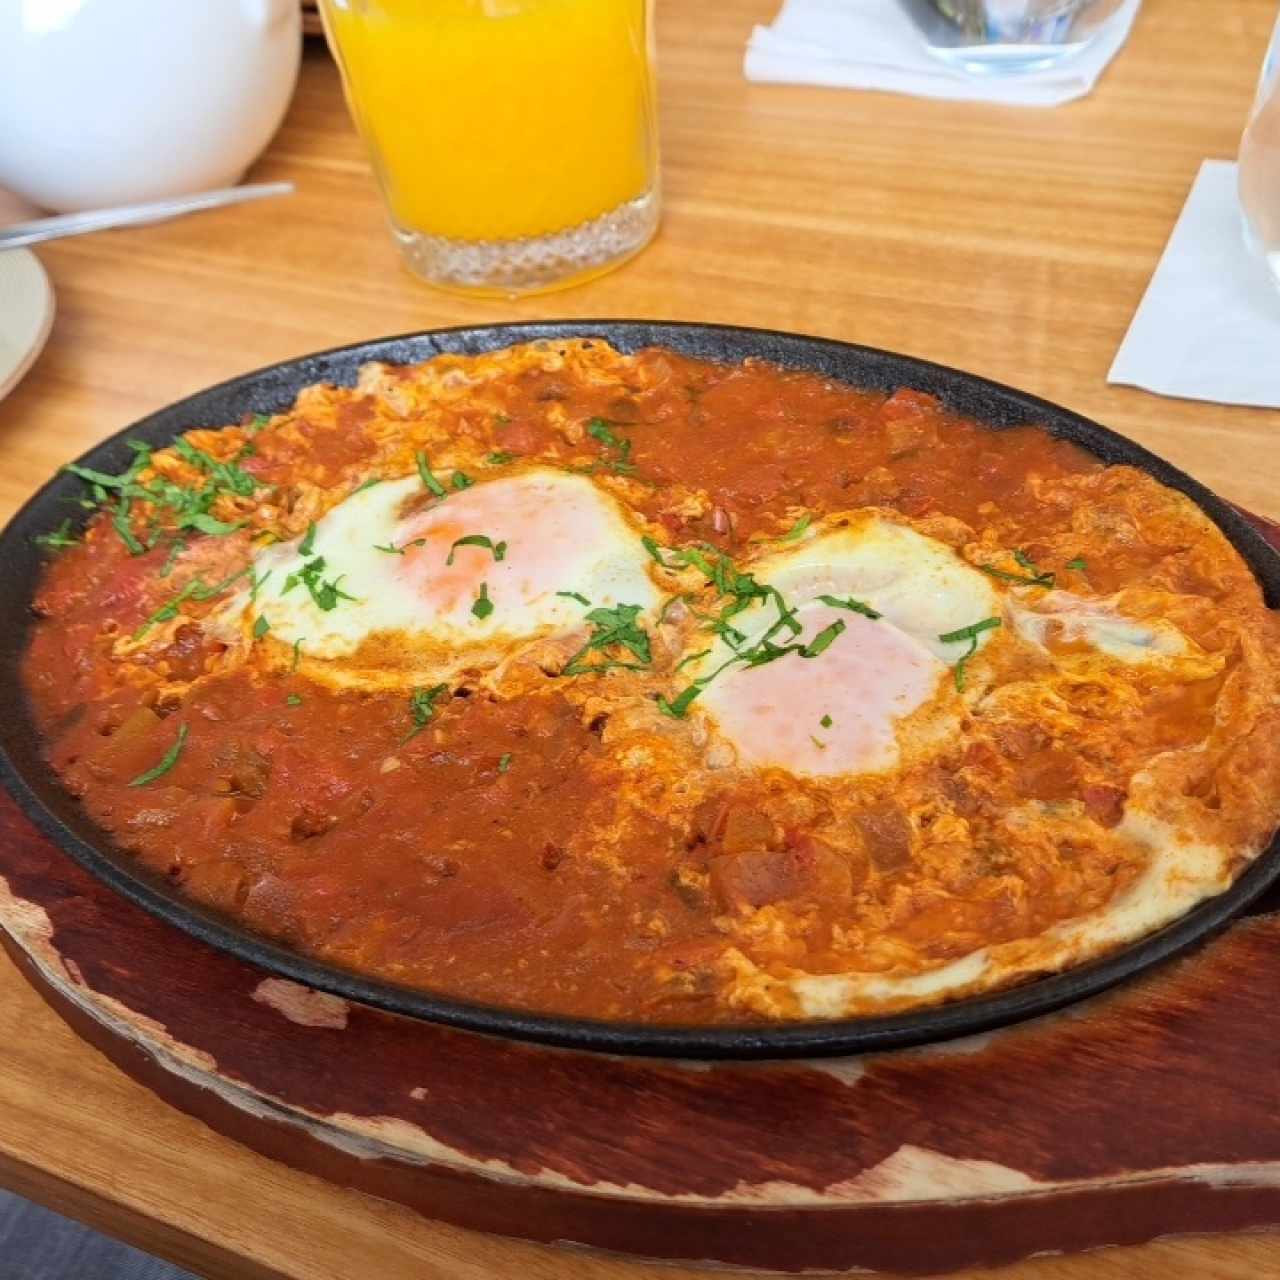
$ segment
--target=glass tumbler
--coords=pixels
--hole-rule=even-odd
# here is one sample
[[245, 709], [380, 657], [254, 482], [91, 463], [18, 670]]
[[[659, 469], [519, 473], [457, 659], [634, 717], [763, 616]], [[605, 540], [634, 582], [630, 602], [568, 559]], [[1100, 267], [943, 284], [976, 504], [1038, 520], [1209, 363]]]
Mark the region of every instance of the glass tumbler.
[[1264, 62], [1251, 117], [1242, 137], [1238, 161], [1238, 186], [1246, 244], [1266, 267], [1274, 283], [1280, 288], [1280, 18], [1278, 18]]
[[396, 240], [408, 265], [425, 280], [446, 290], [510, 297], [564, 287], [604, 273], [640, 251], [654, 235], [659, 221], [660, 199], [653, 63], [652, 0], [320, 0], [328, 39], [341, 68], [348, 105], [371, 155]]
[[907, 0], [907, 7], [923, 30], [931, 54], [970, 73], [981, 75], [1018, 73], [1046, 69], [1082, 51], [1122, 6], [1124, 0]]

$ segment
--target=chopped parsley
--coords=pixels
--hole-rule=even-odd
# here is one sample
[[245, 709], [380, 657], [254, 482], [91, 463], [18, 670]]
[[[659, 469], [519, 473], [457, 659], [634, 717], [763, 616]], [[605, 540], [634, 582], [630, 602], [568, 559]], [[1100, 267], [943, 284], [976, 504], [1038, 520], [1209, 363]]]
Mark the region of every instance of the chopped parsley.
[[188, 728], [185, 723], [179, 726], [177, 737], [174, 743], [156, 765], [134, 778], [128, 785], [132, 787], [147, 785], [167, 773], [176, 764], [188, 734]]
[[178, 616], [182, 604], [189, 600], [202, 602], [213, 599], [242, 577], [251, 573], [251, 567], [247, 567], [211, 586], [198, 575], [186, 584], [180, 591], [145, 620], [133, 633], [133, 640], [139, 639], [157, 623], [166, 622]]
[[259, 639], [266, 635], [271, 628], [271, 624], [265, 615], [259, 615], [254, 624], [252, 633], [255, 639]]
[[191, 465], [209, 476], [217, 489], [241, 496], [252, 496], [257, 487], [256, 479], [237, 465], [237, 460], [224, 463], [180, 437], [174, 441], [172, 447], [176, 453]]
[[317, 557], [305, 563], [300, 570], [287, 576], [280, 594], [285, 595], [300, 583], [305, 586], [317, 607], [326, 612], [334, 610], [340, 600], [353, 601], [357, 599], [342, 590], [339, 585], [344, 574], [330, 581], [325, 581], [320, 577], [325, 567], [324, 557]]
[[494, 606], [488, 594], [488, 583], [482, 583], [477, 597], [472, 604], [471, 613], [479, 620], [483, 620], [489, 617], [494, 611]]
[[419, 547], [425, 545], [427, 539], [423, 538], [419, 538], [407, 542], [400, 547], [396, 547], [392, 542], [385, 545], [373, 544], [373, 549], [390, 554], [405, 555], [408, 547]]
[[443, 498], [447, 496], [447, 492], [444, 487], [431, 471], [425, 452], [417, 451], [415, 456], [418, 472], [424, 486], [436, 497]]
[[883, 614], [864, 603], [853, 598], [842, 599], [829, 595], [819, 595], [818, 599], [830, 607], [851, 611], [872, 620], [878, 620], [882, 618]]
[[1029, 585], [1052, 589], [1055, 585], [1056, 576], [1052, 571], [1042, 572], [1023, 550], [1014, 550], [1012, 554], [1014, 561], [1028, 573], [1016, 574], [988, 565], [977, 565], [981, 571], [995, 578], [1023, 585]]
[[801, 539], [812, 523], [812, 516], [806, 512], [796, 522], [789, 531], [772, 540], [778, 542], [787, 542], [796, 541]]
[[472, 486], [476, 482], [465, 473], [459, 470], [454, 470], [451, 481], [454, 489], [460, 491]]
[[270, 419], [269, 415], [262, 413], [255, 413], [251, 422], [247, 428], [252, 434], [256, 434], [266, 427], [269, 423]]
[[409, 697], [409, 711], [412, 721], [412, 726], [408, 733], [401, 739], [401, 745], [416, 737], [434, 718], [437, 712], [435, 704], [439, 698], [448, 692], [448, 686], [442, 683], [425, 690], [415, 690]]
[[316, 526], [314, 522], [310, 522], [308, 526], [305, 534], [298, 548], [299, 554], [304, 557], [310, 556], [313, 551], [316, 532]]
[[573, 591], [557, 591], [554, 595], [577, 601], [585, 607], [591, 607], [591, 601], [581, 593]]
[[634, 472], [635, 466], [630, 460], [632, 441], [628, 438], [616, 435], [605, 420], [600, 418], [593, 418], [588, 423], [586, 428], [587, 434], [601, 443], [605, 455], [599, 463], [594, 464], [586, 470], [593, 473], [601, 465], [616, 473], [625, 475]]
[[502, 466], [507, 465], [517, 460], [520, 455], [507, 451], [496, 451], [490, 453], [485, 460], [487, 464], [493, 466]]
[[504, 774], [509, 771], [513, 758], [511, 753], [505, 753], [500, 758], [498, 764], [498, 772]]
[[956, 692], [963, 692], [966, 684], [965, 669], [968, 662], [977, 651], [978, 638], [983, 632], [1002, 626], [1002, 620], [996, 617], [991, 617], [970, 625], [938, 636], [939, 640], [944, 643], [956, 643], [968, 641], [970, 646], [957, 662], [953, 670]]
[[[649, 635], [636, 623], [643, 607], [633, 604], [620, 604], [612, 608], [602, 607], [592, 609], [585, 618], [593, 627], [585, 643], [567, 662], [562, 670], [562, 675], [597, 674], [613, 669], [643, 670], [651, 665], [652, 657]], [[634, 661], [609, 656], [609, 650], [626, 652]], [[597, 655], [598, 660], [592, 660], [592, 655]]]
[[[243, 526], [213, 517], [210, 509], [221, 497], [244, 498], [254, 495], [259, 483], [238, 465], [238, 459], [253, 451], [247, 444], [234, 461], [223, 462], [179, 437], [171, 446], [175, 453], [204, 476], [201, 488], [190, 488], [158, 475], [144, 485], [137, 477], [152, 463], [152, 446], [134, 439], [126, 442], [135, 455], [127, 470], [115, 476], [75, 463], [63, 468], [89, 485], [91, 501], [86, 499], [83, 505], [103, 508], [109, 515], [111, 524], [132, 555], [139, 555], [152, 548], [159, 539], [160, 513], [166, 511], [171, 515], [176, 533], [189, 529], [213, 536], [225, 536]], [[133, 503], [146, 502], [154, 508], [145, 531], [151, 535], [144, 544], [133, 524]]]
[[[740, 572], [728, 556], [707, 545], [664, 550], [648, 538], [641, 540], [649, 554], [667, 570], [677, 570], [687, 565], [698, 569], [726, 602], [715, 615], [703, 618], [707, 630], [716, 635], [733, 651], [732, 656], [706, 675], [697, 678], [673, 699], [657, 698], [658, 711], [673, 718], [683, 718], [691, 704], [722, 671], [739, 664], [752, 669], [793, 653], [808, 660], [820, 656], [847, 628], [843, 619], [832, 623], [806, 642], [800, 642], [802, 629], [792, 608], [776, 587], [759, 583], [752, 574]], [[748, 636], [730, 621], [752, 605], [772, 606], [777, 615], [765, 631], [748, 644]], [[836, 602], [841, 607], [851, 607], [855, 602]]]
[[250, 572], [251, 584], [249, 597], [251, 601], [256, 600], [258, 592], [270, 577], [274, 570], [268, 569], [261, 577], [257, 577]]
[[1078, 571], [1084, 571], [1087, 567], [1086, 561], [1082, 558], [1077, 558], [1066, 562], [1065, 568]]
[[290, 670], [291, 673], [296, 672], [300, 663], [302, 639], [299, 638], [294, 641], [292, 648], [292, 656]]
[[56, 529], [34, 537], [33, 541], [38, 545], [54, 550], [59, 550], [79, 543], [79, 538], [71, 533], [71, 521], [69, 517], [61, 522]]
[[700, 659], [709, 655], [712, 651], [711, 649], [704, 649], [704, 650], [687, 655], [678, 663], [674, 669], [677, 673], [686, 666]]
[[828, 729], [832, 727], [833, 723], [832, 717], [828, 714], [824, 714], [819, 721], [821, 727]]
[[183, 538], [174, 538], [171, 542], [166, 558], [159, 572], [160, 578], [167, 578], [175, 566], [178, 559], [187, 546]]
[[488, 536], [480, 534], [473, 534], [458, 538], [452, 544], [446, 562], [446, 566], [451, 566], [454, 561], [456, 549], [462, 546], [475, 546], [485, 548], [491, 551], [495, 562], [500, 562], [504, 560], [508, 544], [504, 541], [494, 542]]
[[303, 700], [297, 693], [289, 693], [285, 700], [287, 706], [294, 707], [301, 705]]
[[352, 491], [351, 497], [383, 482], [380, 477], [373, 477], [365, 481]]

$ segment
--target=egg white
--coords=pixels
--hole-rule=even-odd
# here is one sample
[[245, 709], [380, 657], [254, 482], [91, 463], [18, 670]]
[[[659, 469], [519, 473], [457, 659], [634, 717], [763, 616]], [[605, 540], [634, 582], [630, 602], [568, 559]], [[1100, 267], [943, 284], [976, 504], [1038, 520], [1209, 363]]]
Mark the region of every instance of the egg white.
[[[695, 705], [734, 749], [740, 764], [818, 776], [880, 772], [895, 768], [901, 757], [901, 729], [908, 718], [946, 694], [933, 716], [924, 716], [914, 732], [918, 741], [937, 741], [961, 710], [951, 667], [972, 650], [974, 656], [991, 640], [991, 630], [969, 639], [945, 641], [940, 637], [1002, 614], [999, 599], [986, 577], [966, 564], [947, 545], [871, 514], [759, 562], [751, 568], [757, 583], [775, 589], [793, 612], [797, 632], [779, 624], [778, 598], [758, 602], [729, 620], [744, 639], [717, 639], [706, 655], [688, 663], [688, 677], [707, 682]], [[835, 623], [843, 627], [824, 651], [811, 658], [795, 652], [758, 667], [733, 662], [737, 652], [749, 649], [767, 634], [778, 645], [807, 646]], [[822, 600], [852, 601], [881, 616], [875, 618]]]
[[[385, 684], [398, 678], [397, 666], [415, 681], [426, 667], [438, 671], [496, 663], [527, 642], [584, 631], [587, 606], [639, 605], [644, 615], [658, 604], [661, 596], [649, 575], [645, 553], [617, 502], [586, 478], [545, 467], [532, 467], [432, 499], [418, 474], [377, 484], [357, 492], [329, 511], [306, 537], [266, 549], [253, 564], [256, 591], [242, 602], [244, 620], [277, 645], [298, 647], [307, 664], [328, 663], [337, 682]], [[485, 536], [491, 546], [454, 545], [458, 537]], [[326, 583], [344, 594], [323, 608]], [[310, 570], [320, 601], [303, 579]]]

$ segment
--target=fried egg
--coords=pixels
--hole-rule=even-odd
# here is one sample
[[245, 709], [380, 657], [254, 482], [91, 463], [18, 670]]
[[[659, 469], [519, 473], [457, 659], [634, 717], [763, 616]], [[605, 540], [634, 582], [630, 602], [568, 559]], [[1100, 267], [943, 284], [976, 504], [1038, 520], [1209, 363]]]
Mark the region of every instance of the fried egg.
[[[919, 740], [936, 738], [963, 710], [954, 664], [969, 664], [990, 640], [1002, 607], [989, 581], [945, 544], [871, 514], [753, 565], [755, 580], [778, 594], [735, 615], [730, 622], [742, 638], [719, 639], [707, 654], [688, 664], [691, 677], [708, 681], [696, 705], [735, 750], [739, 764], [819, 776], [886, 771], [898, 764], [905, 727]], [[766, 638], [793, 651], [776, 660], [753, 666], [734, 659]], [[793, 624], [780, 623], [779, 597], [795, 612]], [[943, 639], [985, 622], [987, 627], [959, 638]]]
[[297, 649], [311, 673], [336, 684], [382, 686], [497, 663], [528, 642], [582, 632], [587, 608], [631, 604], [646, 612], [660, 601], [639, 540], [616, 501], [587, 478], [544, 467], [530, 468], [457, 490], [448, 471], [433, 478], [444, 495], [433, 493], [418, 474], [365, 487], [334, 507], [301, 539], [267, 549], [254, 563], [255, 588], [244, 618], [266, 642]]

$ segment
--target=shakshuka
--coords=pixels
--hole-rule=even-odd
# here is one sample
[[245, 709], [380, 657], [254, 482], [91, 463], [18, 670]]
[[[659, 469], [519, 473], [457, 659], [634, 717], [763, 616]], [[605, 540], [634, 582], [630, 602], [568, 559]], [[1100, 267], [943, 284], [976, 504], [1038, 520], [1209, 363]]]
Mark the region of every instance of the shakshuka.
[[192, 898], [303, 953], [350, 970], [467, 1001], [605, 1019], [693, 1025], [829, 1018], [917, 1007], [1059, 971], [1147, 933], [1227, 887], [1280, 826], [1280, 629], [1247, 565], [1195, 504], [1137, 469], [1110, 465], [1032, 425], [995, 432], [906, 387], [888, 396], [754, 361], [730, 368], [653, 349], [626, 357], [601, 341], [568, 341], [363, 370], [357, 387], [311, 386], [290, 409], [136, 451], [118, 475], [76, 466], [92, 516], [54, 529], [24, 674], [51, 767], [101, 829]]

